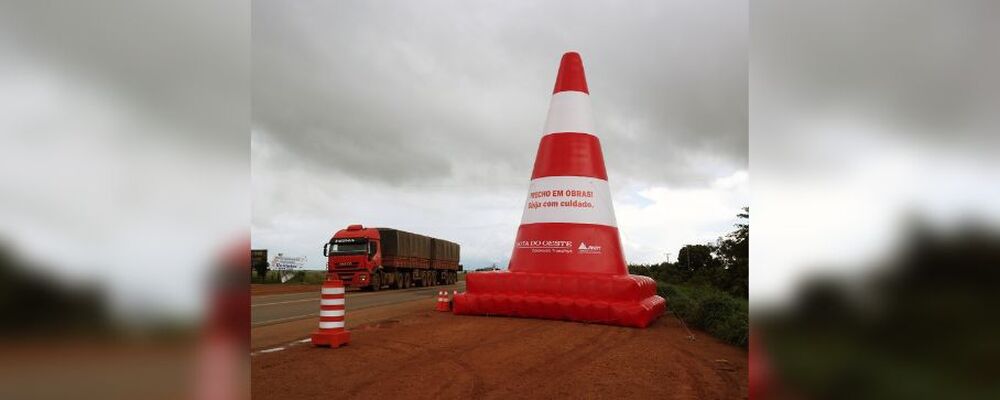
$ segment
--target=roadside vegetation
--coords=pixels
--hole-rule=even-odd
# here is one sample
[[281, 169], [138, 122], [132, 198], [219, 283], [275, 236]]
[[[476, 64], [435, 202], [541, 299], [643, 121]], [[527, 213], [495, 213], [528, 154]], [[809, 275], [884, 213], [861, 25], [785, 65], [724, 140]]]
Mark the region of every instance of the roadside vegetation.
[[740, 221], [735, 230], [711, 243], [684, 246], [680, 250], [676, 261], [647, 265], [629, 265], [629, 273], [650, 276], [656, 280], [658, 293], [667, 300], [668, 310], [689, 325], [701, 329], [719, 339], [735, 345], [746, 346], [749, 338], [748, 307], [748, 259], [749, 237], [749, 208], [745, 207], [738, 215]]

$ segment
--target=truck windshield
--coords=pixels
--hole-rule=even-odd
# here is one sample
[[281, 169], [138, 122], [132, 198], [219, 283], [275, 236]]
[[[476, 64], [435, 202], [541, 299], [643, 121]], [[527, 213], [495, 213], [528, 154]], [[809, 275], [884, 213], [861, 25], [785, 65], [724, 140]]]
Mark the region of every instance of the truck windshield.
[[368, 251], [368, 246], [366, 242], [357, 242], [353, 243], [335, 243], [331, 244], [330, 251], [331, 254], [336, 253], [344, 254], [345, 253], [364, 253]]

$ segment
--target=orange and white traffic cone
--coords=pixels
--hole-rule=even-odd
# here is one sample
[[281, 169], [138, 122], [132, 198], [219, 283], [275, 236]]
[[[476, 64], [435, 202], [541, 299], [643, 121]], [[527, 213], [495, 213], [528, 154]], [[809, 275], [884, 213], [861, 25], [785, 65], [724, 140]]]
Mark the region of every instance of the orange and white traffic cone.
[[310, 336], [312, 344], [318, 346], [327, 346], [335, 348], [348, 343], [350, 339], [350, 332], [345, 329], [345, 289], [342, 282], [334, 275], [330, 275], [324, 283], [321, 290], [319, 329]]
[[438, 298], [437, 303], [436, 310], [444, 312], [450, 311], [448, 296], [446, 291], [438, 291]]

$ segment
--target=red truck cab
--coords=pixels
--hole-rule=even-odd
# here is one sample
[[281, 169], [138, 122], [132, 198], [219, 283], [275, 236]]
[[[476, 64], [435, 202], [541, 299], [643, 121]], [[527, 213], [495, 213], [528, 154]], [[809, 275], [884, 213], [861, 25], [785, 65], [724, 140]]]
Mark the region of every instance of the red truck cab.
[[374, 270], [382, 264], [380, 237], [378, 230], [355, 224], [335, 233], [333, 237], [324, 247], [324, 255], [328, 260], [328, 273], [336, 273], [339, 279], [344, 282], [345, 287], [365, 287], [371, 285]]

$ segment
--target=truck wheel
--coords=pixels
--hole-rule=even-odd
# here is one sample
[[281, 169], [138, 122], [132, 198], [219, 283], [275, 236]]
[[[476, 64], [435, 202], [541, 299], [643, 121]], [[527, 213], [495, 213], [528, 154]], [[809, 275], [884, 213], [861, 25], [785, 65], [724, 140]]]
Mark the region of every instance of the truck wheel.
[[403, 288], [407, 290], [410, 286], [411, 282], [411, 274], [407, 273], [408, 274], [404, 274], [402, 282], [403, 284]]
[[379, 291], [381, 288], [382, 283], [382, 279], [381, 274], [373, 274], [371, 282], [372, 291]]

